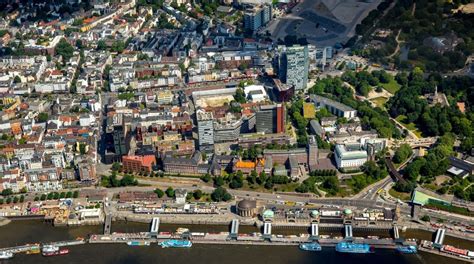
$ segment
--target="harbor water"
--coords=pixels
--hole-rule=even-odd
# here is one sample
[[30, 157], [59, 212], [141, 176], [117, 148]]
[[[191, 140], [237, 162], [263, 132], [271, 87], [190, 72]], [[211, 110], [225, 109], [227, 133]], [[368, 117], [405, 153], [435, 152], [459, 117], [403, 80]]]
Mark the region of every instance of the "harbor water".
[[[415, 255], [404, 255], [392, 250], [377, 249], [374, 254], [343, 254], [335, 252], [334, 248], [324, 248], [319, 252], [302, 251], [296, 246], [258, 246], [236, 245], [212, 245], [194, 244], [192, 248], [170, 248], [164, 249], [154, 244], [147, 247], [131, 247], [124, 244], [87, 244], [79, 246], [70, 246], [70, 254], [63, 256], [45, 258], [40, 255], [32, 255], [18, 254], [12, 259], [0, 263], [22, 263], [26, 264], [49, 263], [156, 263], [162, 264], [193, 263], [197, 264], [228, 263], [269, 263], [273, 264], [282, 263], [312, 263], [360, 263], [369, 264], [373, 263], [396, 264], [405, 263], [409, 264], [428, 263], [432, 264], [457, 263], [464, 263], [423, 252]], [[0, 227], [0, 247], [9, 247], [29, 243], [48, 242], [74, 239], [78, 237], [86, 237], [90, 234], [102, 233], [102, 226], [60, 227], [55, 227], [41, 221], [14, 221], [7, 225]], [[228, 226], [187, 225], [178, 225], [162, 224], [159, 231], [174, 231], [179, 227], [187, 227], [193, 232], [215, 232], [228, 231]], [[150, 225], [138, 223], [114, 222], [112, 226], [112, 232], [137, 232], [148, 231]], [[474, 249], [473, 242], [463, 240], [447, 236], [446, 243], [464, 248]], [[423, 239], [431, 239], [431, 232], [409, 230], [402, 235], [409, 237]], [[297, 234], [306, 232], [305, 228], [275, 228], [274, 233], [279, 234]], [[258, 232], [257, 227], [247, 226], [240, 226], [240, 232], [247, 233]], [[375, 232], [365, 231], [359, 235], [388, 236], [388, 232], [379, 231]], [[321, 231], [321, 234], [342, 235], [342, 232], [332, 231]]]

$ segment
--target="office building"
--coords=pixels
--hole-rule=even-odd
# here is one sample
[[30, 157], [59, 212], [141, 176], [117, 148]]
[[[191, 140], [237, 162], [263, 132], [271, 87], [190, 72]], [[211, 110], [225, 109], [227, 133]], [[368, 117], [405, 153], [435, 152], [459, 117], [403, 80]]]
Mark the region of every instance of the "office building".
[[325, 107], [330, 112], [335, 115], [339, 117], [344, 117], [348, 119], [351, 119], [356, 117], [358, 112], [354, 109], [348, 106], [330, 99], [328, 98], [316, 95], [311, 95], [311, 99], [317, 108]]
[[266, 105], [260, 106], [256, 114], [256, 128], [257, 132], [264, 133], [285, 133], [285, 122], [286, 118], [285, 107], [281, 104], [277, 104], [275, 105]]
[[308, 78], [309, 62], [308, 47], [306, 46], [295, 45], [290, 47], [282, 46], [279, 47], [280, 54], [279, 61], [279, 76], [282, 82], [283, 82], [294, 87], [295, 90], [304, 90], [307, 86]]
[[308, 151], [308, 162], [309, 170], [312, 171], [316, 169], [318, 164], [319, 154], [319, 152], [317, 142], [315, 136], [309, 136], [308, 139], [308, 147], [307, 145]]
[[211, 112], [207, 112], [203, 110], [197, 110], [196, 115], [198, 131], [199, 143], [199, 149], [209, 150], [213, 149], [214, 141], [213, 116]]
[[116, 156], [120, 157], [124, 155], [128, 154], [128, 147], [126, 137], [127, 139], [127, 127], [123, 125], [119, 125], [121, 126], [115, 126], [113, 132], [113, 138], [115, 154]]
[[252, 8], [247, 10], [244, 14], [244, 28], [253, 32], [257, 30], [261, 27], [265, 25], [271, 20], [272, 16], [272, 9], [271, 5], [265, 4], [264, 5], [256, 6]]
[[138, 173], [143, 172], [150, 173], [153, 171], [153, 167], [156, 166], [156, 159], [154, 155], [145, 155], [143, 156], [123, 156], [122, 160], [123, 166], [123, 171], [128, 172], [134, 173]]
[[362, 148], [360, 144], [356, 143], [357, 144], [340, 144], [336, 145], [334, 153], [335, 153], [335, 158], [336, 164], [338, 169], [343, 169], [358, 168], [364, 164], [368, 160], [368, 156], [367, 152]]

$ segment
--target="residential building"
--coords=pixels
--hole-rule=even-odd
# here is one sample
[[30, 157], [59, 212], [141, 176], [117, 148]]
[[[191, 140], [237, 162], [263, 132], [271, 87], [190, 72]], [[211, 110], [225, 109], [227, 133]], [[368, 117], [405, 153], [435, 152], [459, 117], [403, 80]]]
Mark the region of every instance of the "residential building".
[[82, 163], [78, 165], [79, 169], [79, 178], [81, 182], [92, 182], [96, 180], [97, 179], [96, 174], [96, 168], [95, 164], [86, 163]]
[[272, 9], [271, 5], [266, 4], [258, 6], [254, 6], [250, 9], [246, 10], [244, 14], [244, 27], [245, 29], [253, 32], [257, 30], [261, 27], [265, 25], [271, 20], [272, 16]]

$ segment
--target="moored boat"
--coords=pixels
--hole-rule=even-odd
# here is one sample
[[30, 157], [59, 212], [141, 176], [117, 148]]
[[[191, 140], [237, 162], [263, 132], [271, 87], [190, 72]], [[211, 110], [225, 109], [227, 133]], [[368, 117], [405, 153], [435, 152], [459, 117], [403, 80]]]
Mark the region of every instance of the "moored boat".
[[26, 254], [37, 254], [41, 253], [40, 245], [39, 244], [35, 244], [31, 245], [28, 244], [28, 246], [31, 246], [30, 249], [26, 251]]
[[62, 249], [52, 252], [43, 252], [43, 254], [42, 255], [46, 257], [52, 256], [56, 256], [65, 255], [69, 253], [69, 249]]
[[341, 242], [336, 245], [336, 251], [342, 253], [353, 253], [362, 254], [373, 253], [373, 249], [370, 245], [363, 243], [342, 242]]
[[28, 255], [33, 254], [37, 254], [41, 253], [41, 250], [38, 248], [33, 248], [31, 249], [26, 251], [27, 256]]
[[42, 248], [42, 252], [45, 253], [49, 253], [59, 251], [59, 247], [58, 246], [50, 245], [44, 245]]
[[1, 252], [0, 253], [0, 260], [4, 260], [13, 258], [14, 254], [11, 252], [3, 251]]
[[410, 246], [397, 246], [397, 248], [396, 248], [398, 252], [406, 254], [416, 254], [417, 252], [417, 247], [412, 245], [408, 245]]
[[148, 241], [129, 241], [128, 240], [127, 245], [132, 246], [150, 246], [150, 242]]
[[158, 244], [163, 248], [166, 248], [170, 247], [171, 248], [190, 248], [192, 245], [191, 241], [187, 240], [175, 240], [171, 239], [173, 240], [166, 240]]
[[186, 233], [191, 231], [187, 228], [180, 228], [182, 227], [178, 228], [176, 231], [176, 234], [181, 234]]
[[319, 243], [313, 242], [311, 243], [303, 243], [299, 245], [299, 247], [301, 250], [310, 251], [321, 251], [322, 249]]

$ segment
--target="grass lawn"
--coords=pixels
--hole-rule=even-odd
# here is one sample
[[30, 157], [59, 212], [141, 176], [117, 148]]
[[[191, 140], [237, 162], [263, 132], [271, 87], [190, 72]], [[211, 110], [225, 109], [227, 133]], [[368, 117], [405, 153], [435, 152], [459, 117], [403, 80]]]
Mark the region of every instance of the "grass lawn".
[[389, 190], [389, 194], [393, 197], [401, 200], [402, 201], [409, 201], [411, 199], [411, 195], [410, 193], [406, 193], [398, 192], [392, 188]]
[[394, 78], [392, 77], [389, 83], [381, 83], [381, 85], [384, 89], [393, 94], [394, 94], [400, 89], [400, 85], [396, 82]]
[[405, 122], [406, 118], [406, 116], [402, 115], [398, 115], [400, 116], [397, 116], [396, 120], [401, 123], [409, 130], [413, 132], [416, 136], [421, 137], [422, 137], [421, 131], [419, 131], [416, 127], [414, 123], [407, 123]]
[[374, 98], [369, 101], [371, 101], [377, 105], [375, 106], [381, 107], [379, 108], [385, 109], [385, 104], [388, 100], [387, 98], [383, 97], [376, 97], [378, 98]]
[[434, 192], [435, 192], [440, 188], [434, 184], [424, 184], [422, 187], [430, 190]]

